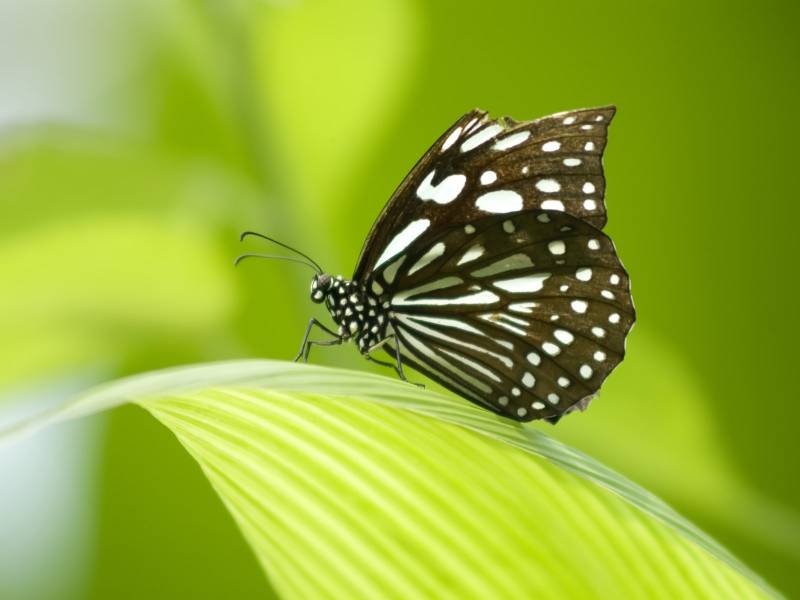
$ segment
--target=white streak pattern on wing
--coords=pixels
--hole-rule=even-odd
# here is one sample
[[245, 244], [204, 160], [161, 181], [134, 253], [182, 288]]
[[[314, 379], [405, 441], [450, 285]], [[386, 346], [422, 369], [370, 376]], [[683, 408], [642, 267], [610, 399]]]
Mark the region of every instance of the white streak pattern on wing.
[[508, 257], [503, 258], [488, 265], [472, 272], [472, 275], [476, 277], [487, 277], [507, 271], [533, 267], [535, 265], [527, 254], [518, 253]]
[[384, 269], [383, 273], [383, 277], [387, 284], [392, 284], [400, 266], [404, 261], [407, 255], [403, 255], [398, 259], [397, 259]]
[[486, 335], [483, 331], [461, 320], [413, 314], [415, 315], [410, 315], [414, 320], [421, 321], [462, 330], [478, 335]]
[[540, 305], [536, 302], [524, 302], [522, 303], [513, 303], [508, 306], [509, 310], [521, 313], [532, 314], [532, 309]]
[[478, 316], [482, 319], [502, 327], [521, 337], [528, 337], [525, 331], [511, 324], [502, 321], [501, 319], [508, 316], [501, 313], [486, 313]]
[[457, 377], [471, 384], [476, 388], [487, 394], [491, 393], [492, 389], [489, 385], [448, 362], [439, 354], [434, 351], [429, 345], [425, 344], [412, 335], [406, 328], [400, 327], [402, 333], [402, 337], [409, 342], [411, 346], [417, 350], [420, 354], [428, 358], [442, 367]]
[[475, 260], [484, 254], [485, 250], [480, 244], [476, 244], [469, 248], [457, 262], [457, 266], [459, 266], [470, 261]]
[[433, 246], [412, 266], [408, 272], [409, 276], [425, 267], [435, 260], [443, 255], [445, 250], [445, 244], [442, 242], [438, 242]]
[[[471, 400], [477, 404], [487, 407], [493, 410], [495, 409], [491, 403], [483, 399], [472, 390], [468, 388], [461, 383], [448, 376], [439, 369], [433, 369], [429, 366], [427, 368], [435, 372], [437, 376], [451, 385], [465, 398]], [[419, 361], [420, 359], [415, 355], [405, 351], [401, 353], [403, 358], [404, 364], [408, 364], [412, 361]]]
[[404, 250], [430, 226], [430, 219], [418, 219], [410, 223], [392, 239], [378, 259], [375, 265], [376, 268], [388, 260]]
[[426, 284], [410, 289], [399, 292], [392, 298], [392, 303], [403, 304], [408, 298], [435, 290], [442, 289], [463, 283], [462, 278], [451, 276], [435, 280]]
[[495, 373], [481, 364], [460, 354], [457, 353], [446, 348], [441, 348], [441, 351], [471, 368], [500, 383], [503, 380]]
[[396, 306], [415, 305], [445, 306], [452, 305], [463, 305], [492, 304], [500, 300], [499, 296], [488, 290], [484, 290], [473, 294], [448, 298], [436, 298], [430, 297], [426, 298], [408, 299], [409, 294], [406, 292], [399, 293], [393, 297], [391, 303]]
[[505, 365], [509, 369], [513, 367], [513, 361], [508, 357], [491, 351], [483, 347], [447, 335], [441, 332], [418, 323], [411, 315], [396, 314], [395, 317], [408, 327], [413, 329], [422, 334], [431, 337], [437, 338], [443, 341], [459, 345], [483, 353], [487, 354], [495, 358]]
[[526, 293], [539, 292], [543, 287], [544, 283], [551, 275], [551, 273], [537, 273], [535, 274], [527, 275], [516, 278], [502, 280], [493, 282], [494, 286], [512, 293]]

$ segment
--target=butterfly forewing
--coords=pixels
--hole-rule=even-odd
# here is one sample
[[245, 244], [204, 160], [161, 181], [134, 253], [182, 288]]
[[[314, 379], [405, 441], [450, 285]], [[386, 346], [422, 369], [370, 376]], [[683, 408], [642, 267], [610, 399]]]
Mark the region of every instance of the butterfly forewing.
[[634, 320], [628, 279], [609, 238], [596, 228], [563, 212], [533, 210], [511, 214], [490, 216], [466, 226], [451, 227], [437, 234], [423, 234], [407, 251], [373, 274], [380, 287], [387, 289], [392, 328], [399, 339], [403, 360], [458, 394], [519, 420], [558, 416], [585, 399], [594, 395], [607, 375], [623, 359], [625, 338]]
[[559, 211], [578, 217], [597, 227], [602, 227], [606, 220], [604, 200], [605, 184], [602, 165], [602, 154], [606, 144], [607, 128], [615, 112], [613, 106], [562, 113], [527, 122], [516, 122], [509, 118], [489, 119], [485, 112], [476, 110], [465, 115], [441, 136], [411, 171], [392, 197], [370, 232], [356, 267], [354, 279], [359, 280], [400, 253], [422, 233], [435, 233], [445, 228], [474, 222], [488, 216], [534, 209]]

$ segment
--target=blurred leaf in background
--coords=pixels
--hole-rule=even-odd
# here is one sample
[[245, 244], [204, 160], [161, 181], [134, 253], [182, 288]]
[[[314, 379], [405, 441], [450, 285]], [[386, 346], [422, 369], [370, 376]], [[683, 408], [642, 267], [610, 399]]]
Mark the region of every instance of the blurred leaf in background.
[[[607, 152], [609, 229], [631, 274], [640, 321], [629, 344], [629, 356], [587, 414], [563, 420], [553, 432], [656, 491], [789, 595], [800, 595], [799, 452], [794, 425], [800, 414], [791, 380], [799, 324], [791, 311], [793, 259], [798, 254], [792, 156], [798, 132], [797, 6], [785, 3], [609, 3], [454, 2], [337, 0], [282, 3], [253, 2], [48, 0], [1, 0], [0, 10], [0, 271], [1, 403], [20, 412], [69, 394], [77, 377], [83, 384], [166, 365], [239, 356], [292, 357], [306, 318], [322, 314], [307, 302], [308, 273], [292, 265], [260, 263], [232, 271], [240, 229], [262, 229], [306, 250], [331, 271], [349, 274], [369, 227], [395, 186], [426, 148], [456, 117], [475, 106], [525, 119], [576, 107], [615, 103], [618, 109]], [[97, 498], [98, 533], [82, 586], [97, 597], [181, 596], [177, 581], [192, 574], [192, 597], [218, 597], [236, 588], [235, 597], [259, 597], [264, 579], [223, 509], [181, 449], [156, 426], [126, 410], [111, 416], [104, 434], [73, 433], [87, 468], [103, 442], [102, 466], [84, 479], [88, 497]], [[318, 354], [314, 361], [368, 368], [352, 348]]]

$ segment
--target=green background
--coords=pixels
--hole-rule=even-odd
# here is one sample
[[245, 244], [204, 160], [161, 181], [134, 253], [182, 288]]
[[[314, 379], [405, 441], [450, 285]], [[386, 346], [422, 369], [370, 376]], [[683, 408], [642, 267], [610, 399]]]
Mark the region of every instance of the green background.
[[[572, 3], [367, 0], [287, 2], [4, 1], [0, 21], [0, 232], [0, 415], [32, 410], [94, 382], [172, 364], [236, 357], [292, 358], [309, 315], [325, 316], [306, 299], [310, 272], [291, 264], [256, 262], [232, 270], [239, 230], [254, 228], [298, 245], [331, 272], [349, 275], [368, 229], [396, 185], [432, 141], [460, 115], [475, 106], [524, 120], [563, 110], [612, 103], [618, 106], [606, 153], [608, 228], [630, 273], [639, 320], [628, 343], [629, 355], [589, 411], [545, 430], [612, 466], [666, 499], [789, 596], [800, 595], [800, 457], [796, 435], [800, 409], [792, 375], [796, 372], [797, 179], [799, 38], [795, 5], [780, 2]], [[138, 409], [126, 408], [82, 426], [61, 427], [38, 443], [60, 451], [16, 452], [15, 465], [41, 457], [32, 476], [0, 486], [4, 504], [22, 492], [48, 494], [19, 536], [0, 535], [0, 596], [16, 598], [263, 597], [264, 577], [231, 520], [197, 468], [168, 432]], [[370, 369], [352, 347], [317, 352], [314, 362]], [[52, 536], [45, 545], [31, 540], [43, 528]], [[44, 527], [41, 513], [60, 525]]]

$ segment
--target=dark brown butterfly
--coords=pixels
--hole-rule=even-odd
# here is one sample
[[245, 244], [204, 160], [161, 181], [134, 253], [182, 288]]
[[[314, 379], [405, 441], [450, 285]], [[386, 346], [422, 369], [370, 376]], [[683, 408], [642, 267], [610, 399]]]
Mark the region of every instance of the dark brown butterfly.
[[[325, 304], [339, 328], [334, 332], [312, 318], [296, 360], [307, 360], [311, 345], [334, 345], [353, 339], [366, 358], [393, 367], [404, 380], [404, 365], [413, 368], [474, 403], [521, 422], [541, 418], [554, 422], [572, 409], [585, 408], [606, 377], [623, 360], [626, 337], [635, 319], [628, 277], [618, 258], [612, 240], [601, 231], [606, 222], [602, 157], [614, 106], [555, 114], [534, 121], [517, 122], [509, 118], [491, 119], [479, 109], [465, 115], [437, 140], [406, 177], [372, 227], [351, 280], [329, 275], [305, 255], [317, 272], [311, 283], [311, 300]], [[324, 341], [309, 340], [309, 334], [316, 325], [332, 337]], [[394, 359], [390, 364], [373, 357], [381, 348]]]

